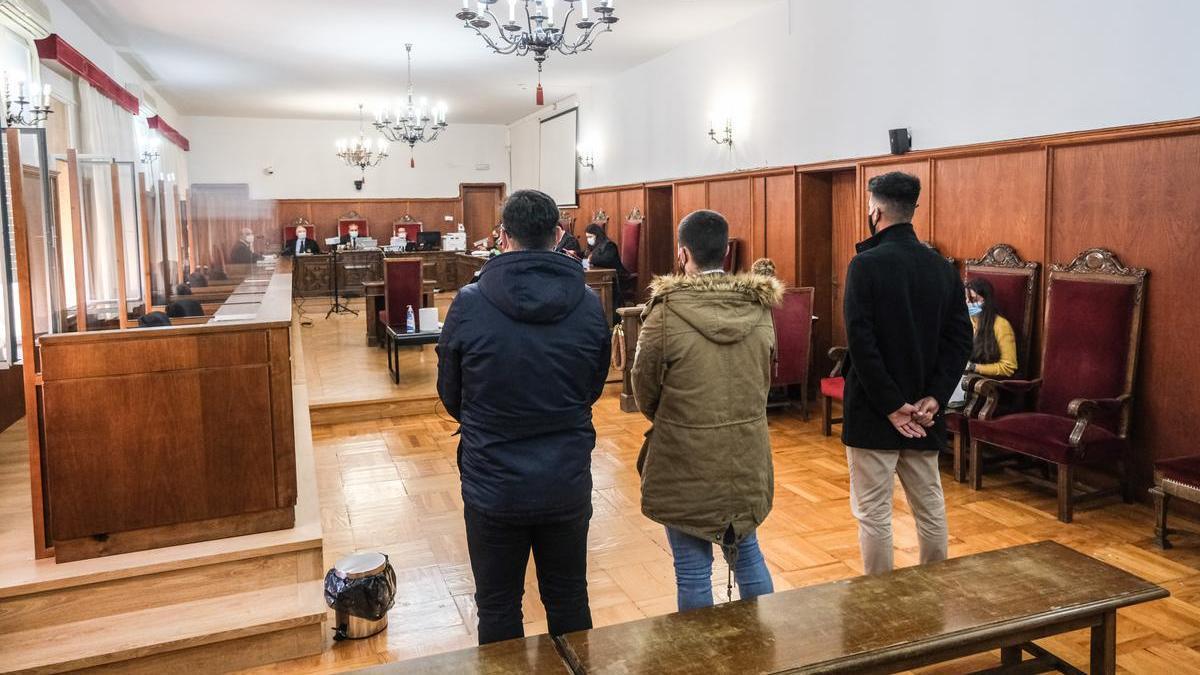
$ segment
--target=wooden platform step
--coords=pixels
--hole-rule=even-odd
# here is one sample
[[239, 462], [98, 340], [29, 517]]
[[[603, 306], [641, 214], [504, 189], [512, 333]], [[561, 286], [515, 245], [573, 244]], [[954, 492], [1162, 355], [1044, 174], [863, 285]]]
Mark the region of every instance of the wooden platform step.
[[[162, 672], [173, 665], [194, 665], [213, 658], [225, 670], [270, 662], [278, 658], [270, 646], [278, 642], [289, 655], [300, 653], [315, 654], [321, 651], [325, 613], [321, 581], [314, 580], [173, 604], [8, 633], [0, 646], [0, 672], [50, 673], [109, 666], [125, 672], [141, 670]], [[236, 576], [225, 583], [238, 584]]]

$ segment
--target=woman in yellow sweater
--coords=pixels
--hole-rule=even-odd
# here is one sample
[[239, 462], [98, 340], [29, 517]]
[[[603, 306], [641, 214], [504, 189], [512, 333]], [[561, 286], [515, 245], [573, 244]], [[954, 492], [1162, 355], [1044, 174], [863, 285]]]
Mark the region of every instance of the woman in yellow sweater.
[[968, 309], [975, 330], [972, 355], [966, 369], [967, 373], [975, 373], [989, 377], [1000, 378], [1011, 377], [1016, 371], [1018, 366], [1015, 336], [1011, 323], [999, 314], [995, 304], [993, 287], [986, 279], [974, 278], [965, 283]]

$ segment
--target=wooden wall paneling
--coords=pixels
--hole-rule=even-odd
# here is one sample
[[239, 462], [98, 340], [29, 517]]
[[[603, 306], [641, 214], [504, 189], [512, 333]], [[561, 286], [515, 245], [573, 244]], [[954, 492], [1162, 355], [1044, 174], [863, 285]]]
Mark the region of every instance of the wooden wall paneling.
[[[9, 180], [11, 202], [12, 230], [16, 267], [17, 297], [21, 319], [22, 342], [21, 353], [25, 411], [38, 411], [38, 390], [35, 351], [34, 314], [29, 255], [29, 225], [25, 204], [23, 180]], [[28, 426], [28, 441], [35, 558], [53, 557], [53, 549], [49, 536], [48, 510], [46, 502], [44, 461], [40, 425], [34, 424]], [[10, 177], [24, 175], [20, 154], [20, 132], [16, 128], [4, 129], [8, 152], [8, 173]]]
[[[308, 201], [294, 200], [282, 200], [277, 202], [277, 214], [279, 222], [278, 232], [274, 236], [279, 239], [282, 247], [283, 228], [298, 218], [302, 218], [311, 222], [310, 205]], [[333, 235], [331, 231], [320, 228], [314, 223], [315, 230], [310, 233], [310, 237], [321, 243], [324, 250], [323, 238]]]
[[[608, 222], [605, 229], [607, 235], [611, 238], [615, 233], [619, 231], [619, 224], [625, 219], [621, 211], [620, 193], [614, 190], [597, 193], [594, 195], [595, 199], [595, 206], [597, 210], [603, 210], [608, 217]], [[587, 223], [584, 223], [580, 228], [580, 236], [582, 237], [583, 228], [585, 228]]]
[[[457, 230], [458, 223], [463, 222], [462, 216], [461, 203], [458, 199], [449, 199], [445, 200], [411, 200], [405, 203], [405, 208], [397, 213], [389, 223], [407, 214], [423, 224], [424, 231], [452, 232]], [[445, 216], [451, 216], [450, 222], [445, 220]]]
[[[127, 286], [123, 221], [118, 164], [114, 161], [110, 165], [110, 177], [112, 189], [113, 213], [112, 222], [114, 233], [115, 263], [117, 278], [118, 313], [119, 327], [124, 329], [129, 327], [129, 315], [127, 297]], [[194, 252], [189, 248], [189, 256]]]
[[645, 199], [645, 192], [643, 188], [639, 187], [637, 188], [624, 189], [619, 192], [619, 222], [624, 222], [628, 217], [633, 209], [636, 208], [644, 214], [646, 210]]
[[833, 260], [832, 241], [834, 229], [833, 214], [833, 172], [801, 173], [796, 175], [799, 252], [797, 285], [814, 287], [813, 312], [818, 318], [813, 327], [813, 366], [810, 370], [813, 384], [830, 370], [825, 356], [833, 343], [835, 313], [840, 317], [840, 308], [833, 308]]
[[596, 193], [592, 192], [579, 193], [578, 199], [579, 203], [575, 216], [574, 233], [578, 236], [582, 236], [583, 231], [590, 222], [598, 208]]
[[76, 310], [76, 331], [87, 332], [88, 314], [87, 307], [84, 240], [82, 225], [81, 200], [80, 190], [81, 184], [76, 150], [70, 147], [67, 152], [66, 171], [65, 177], [69, 187], [69, 215], [72, 229]]
[[673, 187], [669, 185], [646, 188], [646, 219], [644, 227], [646, 234], [645, 245], [643, 257], [645, 261], [647, 271], [643, 279], [639, 279], [640, 284], [648, 284], [651, 276], [668, 274], [673, 270], [675, 259], [675, 229]]
[[1133, 427], [1134, 475], [1142, 488], [1150, 484], [1152, 460], [1194, 453], [1194, 439], [1200, 435], [1200, 417], [1180, 413], [1180, 406], [1200, 398], [1200, 345], [1194, 337], [1200, 333], [1200, 313], [1193, 311], [1196, 263], [1200, 256], [1200, 204], [1195, 187], [1200, 181], [1200, 132], [1191, 134], [1104, 142], [1055, 148], [1053, 153], [1050, 225], [1051, 256], [1055, 262], [1067, 262], [1085, 248], [1100, 246], [1113, 250], [1124, 264], [1149, 269]]
[[755, 256], [754, 243], [756, 239], [753, 232], [754, 226], [752, 184], [752, 178], [746, 177], [724, 180], [716, 180], [708, 182], [708, 208], [722, 214], [729, 223], [729, 237], [740, 239], [738, 270], [747, 270]]
[[936, 226], [933, 242], [943, 254], [960, 261], [981, 256], [992, 244], [1001, 243], [1011, 244], [1023, 259], [1042, 261], [1045, 245], [1046, 151], [1031, 150], [941, 159], [934, 160], [934, 186], [930, 199], [936, 210]]
[[[775, 263], [778, 276], [787, 284], [803, 286], [812, 285], [801, 280], [800, 271], [802, 265], [800, 256], [799, 231], [797, 220], [797, 185], [794, 173], [762, 177], [764, 192], [763, 212], [765, 219], [762, 231], [764, 238], [763, 255], [771, 258]], [[826, 230], [831, 225], [826, 221]], [[828, 259], [828, 250], [824, 258]], [[756, 204], [755, 213], [759, 212]]]
[[679, 183], [674, 186], [674, 211], [672, 220], [674, 224], [673, 230], [677, 227], [679, 222], [690, 213], [697, 210], [708, 208], [708, 182], [694, 182], [692, 183]]
[[25, 415], [25, 400], [23, 366], [18, 363], [5, 369], [0, 369], [0, 431], [3, 431]]
[[835, 344], [845, 345], [845, 330], [842, 314], [843, 290], [848, 265], [855, 252], [855, 245], [861, 238], [860, 229], [865, 230], [865, 208], [860, 208], [858, 176], [855, 170], [833, 172], [831, 183], [832, 236], [831, 241], [832, 260], [831, 319], [831, 341]]
[[[920, 180], [922, 189], [918, 205], [913, 217], [913, 224], [918, 237], [924, 240], [929, 240], [931, 236], [931, 226], [930, 215], [932, 208], [932, 194], [930, 190], [930, 172], [929, 159], [883, 164], [863, 165], [863, 201], [865, 213], [866, 195], [865, 191], [867, 182], [873, 177], [893, 171], [902, 171], [914, 175]], [[865, 223], [865, 214], [863, 217]]]

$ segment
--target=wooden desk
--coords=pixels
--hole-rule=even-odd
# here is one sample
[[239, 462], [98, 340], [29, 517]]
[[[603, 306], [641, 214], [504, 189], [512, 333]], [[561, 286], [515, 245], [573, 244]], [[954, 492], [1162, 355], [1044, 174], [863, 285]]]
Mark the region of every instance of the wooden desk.
[[782, 673], [854, 673], [902, 671], [1000, 648], [1004, 665], [1017, 668], [1014, 672], [1044, 672], [1022, 659], [1025, 651], [1050, 668], [1062, 661], [1032, 644], [1031, 640], [1091, 627], [1091, 673], [1115, 672], [1116, 609], [1168, 596], [1167, 590], [1056, 543], [1047, 541], [902, 569], [888, 575], [855, 578], [682, 613], [631, 622], [565, 635], [560, 643], [575, 672], [600, 673], [735, 672]]
[[[591, 288], [597, 292], [601, 300], [605, 316], [611, 318], [613, 311], [613, 289], [616, 277], [616, 270], [601, 268], [592, 268], [585, 271], [585, 283]], [[489, 259], [460, 252], [456, 257], [457, 279], [458, 283], [457, 288], [461, 288], [471, 282], [476, 272], [482, 269]]]
[[622, 390], [619, 396], [620, 408], [623, 412], [638, 412], [638, 407], [633, 393], [632, 378], [632, 370], [641, 324], [641, 315], [644, 310], [645, 305], [639, 305], [632, 307], [622, 307], [617, 310], [624, 337], [624, 350], [625, 366], [622, 370]]
[[245, 280], [246, 290], [264, 281], [258, 304], [225, 303], [207, 324], [49, 335], [39, 339], [42, 408], [36, 428], [41, 429], [46, 471], [41, 488], [49, 507], [45, 530], [59, 562], [292, 527], [294, 520], [296, 481], [289, 331], [292, 310], [290, 274], [277, 274], [269, 278]]

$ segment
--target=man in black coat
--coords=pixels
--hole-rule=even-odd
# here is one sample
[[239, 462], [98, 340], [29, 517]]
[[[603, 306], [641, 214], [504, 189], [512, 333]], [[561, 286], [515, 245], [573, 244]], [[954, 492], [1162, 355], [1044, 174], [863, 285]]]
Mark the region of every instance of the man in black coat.
[[523, 636], [521, 603], [527, 562], [532, 550], [550, 634], [556, 635], [592, 627], [586, 581], [587, 532], [591, 514], [591, 455], [595, 442], [591, 408], [602, 392], [610, 363], [610, 332], [598, 296], [586, 286], [581, 264], [553, 251], [558, 211], [552, 198], [535, 190], [516, 191], [505, 203], [501, 242], [504, 253], [484, 265], [478, 282], [462, 288], [448, 310], [438, 345], [438, 393], [449, 414], [460, 422], [459, 460], [469, 553], [476, 587], [480, 645]]
[[844, 404], [843, 440], [849, 461], [852, 512], [859, 522], [860, 547], [866, 574], [890, 572], [893, 564], [891, 519], [893, 475], [898, 473], [917, 526], [921, 564], [946, 558], [948, 533], [938, 466], [938, 453], [945, 443], [945, 426], [941, 415], [971, 354], [973, 330], [967, 313], [962, 283], [952, 265], [917, 239], [911, 221], [920, 192], [920, 181], [912, 175], [892, 171], [869, 181], [868, 224], [873, 236], [860, 244], [847, 272], [844, 305], [848, 350]]
[[555, 241], [553, 249], [556, 252], [568, 255], [576, 259], [582, 259], [582, 249], [577, 238], [560, 225], [556, 224], [555, 235]]
[[307, 238], [307, 227], [300, 225], [295, 228], [295, 236], [285, 243], [281, 252], [283, 256], [292, 256], [304, 254], [320, 254], [320, 249], [318, 243], [314, 240]]
[[252, 230], [245, 228], [242, 231], [242, 238], [234, 244], [231, 250], [230, 257], [230, 262], [234, 264], [252, 264], [262, 259], [263, 256], [255, 252], [253, 248], [255, 237]]

